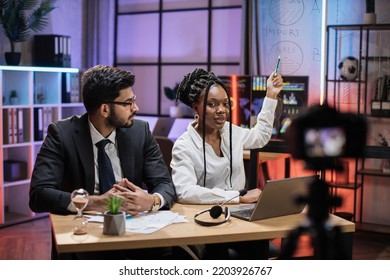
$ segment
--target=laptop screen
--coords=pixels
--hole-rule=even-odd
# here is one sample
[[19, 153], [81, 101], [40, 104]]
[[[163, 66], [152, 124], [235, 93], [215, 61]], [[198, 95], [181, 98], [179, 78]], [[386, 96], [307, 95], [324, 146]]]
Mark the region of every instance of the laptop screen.
[[[249, 220], [252, 221], [287, 215], [300, 213], [304, 209], [305, 205], [296, 203], [295, 198], [298, 196], [307, 194], [308, 186], [315, 180], [319, 178], [316, 174], [312, 176], [307, 176], [274, 180], [268, 180], [261, 195], [260, 196], [250, 216]], [[232, 207], [231, 209], [231, 215], [238, 218], [247, 219], [239, 216], [240, 214], [236, 213], [236, 209]]]

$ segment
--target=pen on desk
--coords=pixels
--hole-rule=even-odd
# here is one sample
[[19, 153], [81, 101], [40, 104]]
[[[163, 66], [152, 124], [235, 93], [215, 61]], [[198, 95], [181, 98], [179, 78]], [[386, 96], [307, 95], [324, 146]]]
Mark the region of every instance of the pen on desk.
[[278, 71], [279, 71], [280, 60], [280, 56], [279, 54], [276, 66], [274, 73], [274, 77], [277, 76]]

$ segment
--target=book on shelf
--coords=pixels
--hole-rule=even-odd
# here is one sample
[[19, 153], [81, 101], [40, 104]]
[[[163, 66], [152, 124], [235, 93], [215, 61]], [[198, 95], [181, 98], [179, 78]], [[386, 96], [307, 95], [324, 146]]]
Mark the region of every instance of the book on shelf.
[[7, 123], [8, 131], [7, 136], [8, 134], [8, 144], [13, 144], [17, 143], [17, 113], [16, 108], [11, 108], [7, 110], [7, 118], [4, 123]]
[[71, 67], [71, 37], [62, 35], [34, 35], [34, 44], [33, 61], [34, 65], [38, 66], [61, 67]]
[[3, 143], [5, 144], [9, 144], [9, 123], [8, 119], [9, 117], [8, 110], [3, 110]]
[[374, 100], [377, 101], [390, 101], [390, 76], [386, 75], [385, 75], [382, 77], [378, 78], [377, 82], [376, 83], [376, 89]]
[[378, 78], [377, 82], [376, 80], [375, 94], [374, 98], [371, 103], [371, 114], [372, 116], [381, 117], [389, 117], [390, 115], [390, 76], [386, 75], [382, 77]]
[[12, 108], [10, 109], [9, 110], [9, 143], [12, 144], [16, 143], [17, 127], [17, 120], [16, 109]]
[[17, 110], [17, 142], [19, 143], [23, 143], [24, 141], [24, 133], [23, 128], [24, 124], [23, 121], [24, 121], [23, 116], [24, 112], [23, 109], [19, 108]]
[[53, 120], [53, 108], [51, 107], [44, 107], [40, 108], [35, 108], [34, 111], [34, 137], [35, 141], [42, 141], [47, 134], [47, 131], [48, 127]]
[[73, 103], [77, 103], [81, 101], [80, 98], [80, 89], [79, 84], [80, 86], [79, 74], [77, 73], [69, 73], [71, 77], [71, 102]]
[[78, 73], [62, 73], [61, 87], [62, 93], [62, 102], [65, 103], [76, 103], [80, 102], [79, 85], [79, 77]]
[[53, 119], [52, 108], [50, 107], [44, 107], [42, 112], [43, 116], [42, 118], [42, 122], [43, 138], [47, 135], [47, 131], [48, 127], [52, 121]]
[[34, 139], [35, 141], [39, 141], [43, 140], [43, 108], [35, 108], [34, 111]]
[[3, 111], [3, 143], [7, 144], [24, 143], [24, 113], [23, 109], [19, 108], [10, 108]]
[[383, 77], [379, 77], [376, 82], [375, 93], [374, 101], [375, 100], [376, 101], [380, 101], [382, 100], [383, 86], [384, 82], [383, 84]]

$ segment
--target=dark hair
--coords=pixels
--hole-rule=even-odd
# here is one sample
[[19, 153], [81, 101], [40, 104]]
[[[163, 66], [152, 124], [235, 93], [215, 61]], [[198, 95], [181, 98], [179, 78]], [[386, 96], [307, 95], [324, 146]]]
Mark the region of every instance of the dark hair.
[[177, 94], [177, 98], [182, 102], [188, 106], [192, 108], [194, 104], [197, 104], [202, 93], [208, 87], [212, 85], [217, 84], [221, 85], [225, 90], [227, 92], [226, 88], [222, 81], [212, 72], [209, 72], [205, 70], [200, 68], [196, 68], [196, 69], [189, 73], [185, 75], [178, 87]]
[[129, 71], [122, 70], [116, 67], [100, 65], [96, 65], [85, 72], [81, 78], [83, 102], [88, 113], [92, 113], [96, 111], [101, 104], [112, 101], [119, 96], [119, 91], [126, 88], [133, 86], [135, 82], [135, 76]]
[[[179, 85], [177, 92], [177, 98], [182, 102], [188, 106], [192, 108], [194, 104], [198, 103], [201, 95], [204, 91], [205, 97], [204, 96], [203, 111], [206, 115], [206, 107], [209, 89], [214, 85], [220, 85], [224, 89], [227, 94], [229, 101], [229, 110], [231, 113], [231, 108], [230, 97], [227, 89], [225, 85], [213, 72], [209, 72], [205, 70], [200, 68], [196, 68], [191, 72], [185, 75], [183, 79]], [[206, 186], [206, 152], [205, 146], [206, 122], [204, 117], [202, 122], [203, 132], [203, 145], [204, 167], [204, 186]], [[230, 160], [230, 185], [232, 186], [231, 178], [232, 178], [232, 134], [232, 124], [230, 120], [229, 124]]]

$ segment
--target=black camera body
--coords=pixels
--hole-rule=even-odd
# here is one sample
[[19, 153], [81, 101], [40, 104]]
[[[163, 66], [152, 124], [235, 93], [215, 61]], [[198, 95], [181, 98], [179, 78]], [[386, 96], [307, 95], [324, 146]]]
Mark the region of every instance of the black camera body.
[[315, 170], [332, 169], [340, 169], [341, 167], [338, 162], [337, 158], [344, 158], [359, 157], [363, 156], [367, 132], [367, 121], [363, 116], [351, 113], [341, 113], [332, 108], [327, 105], [314, 105], [305, 112], [293, 120], [286, 133], [285, 140], [293, 158], [305, 160], [307, 168]]

